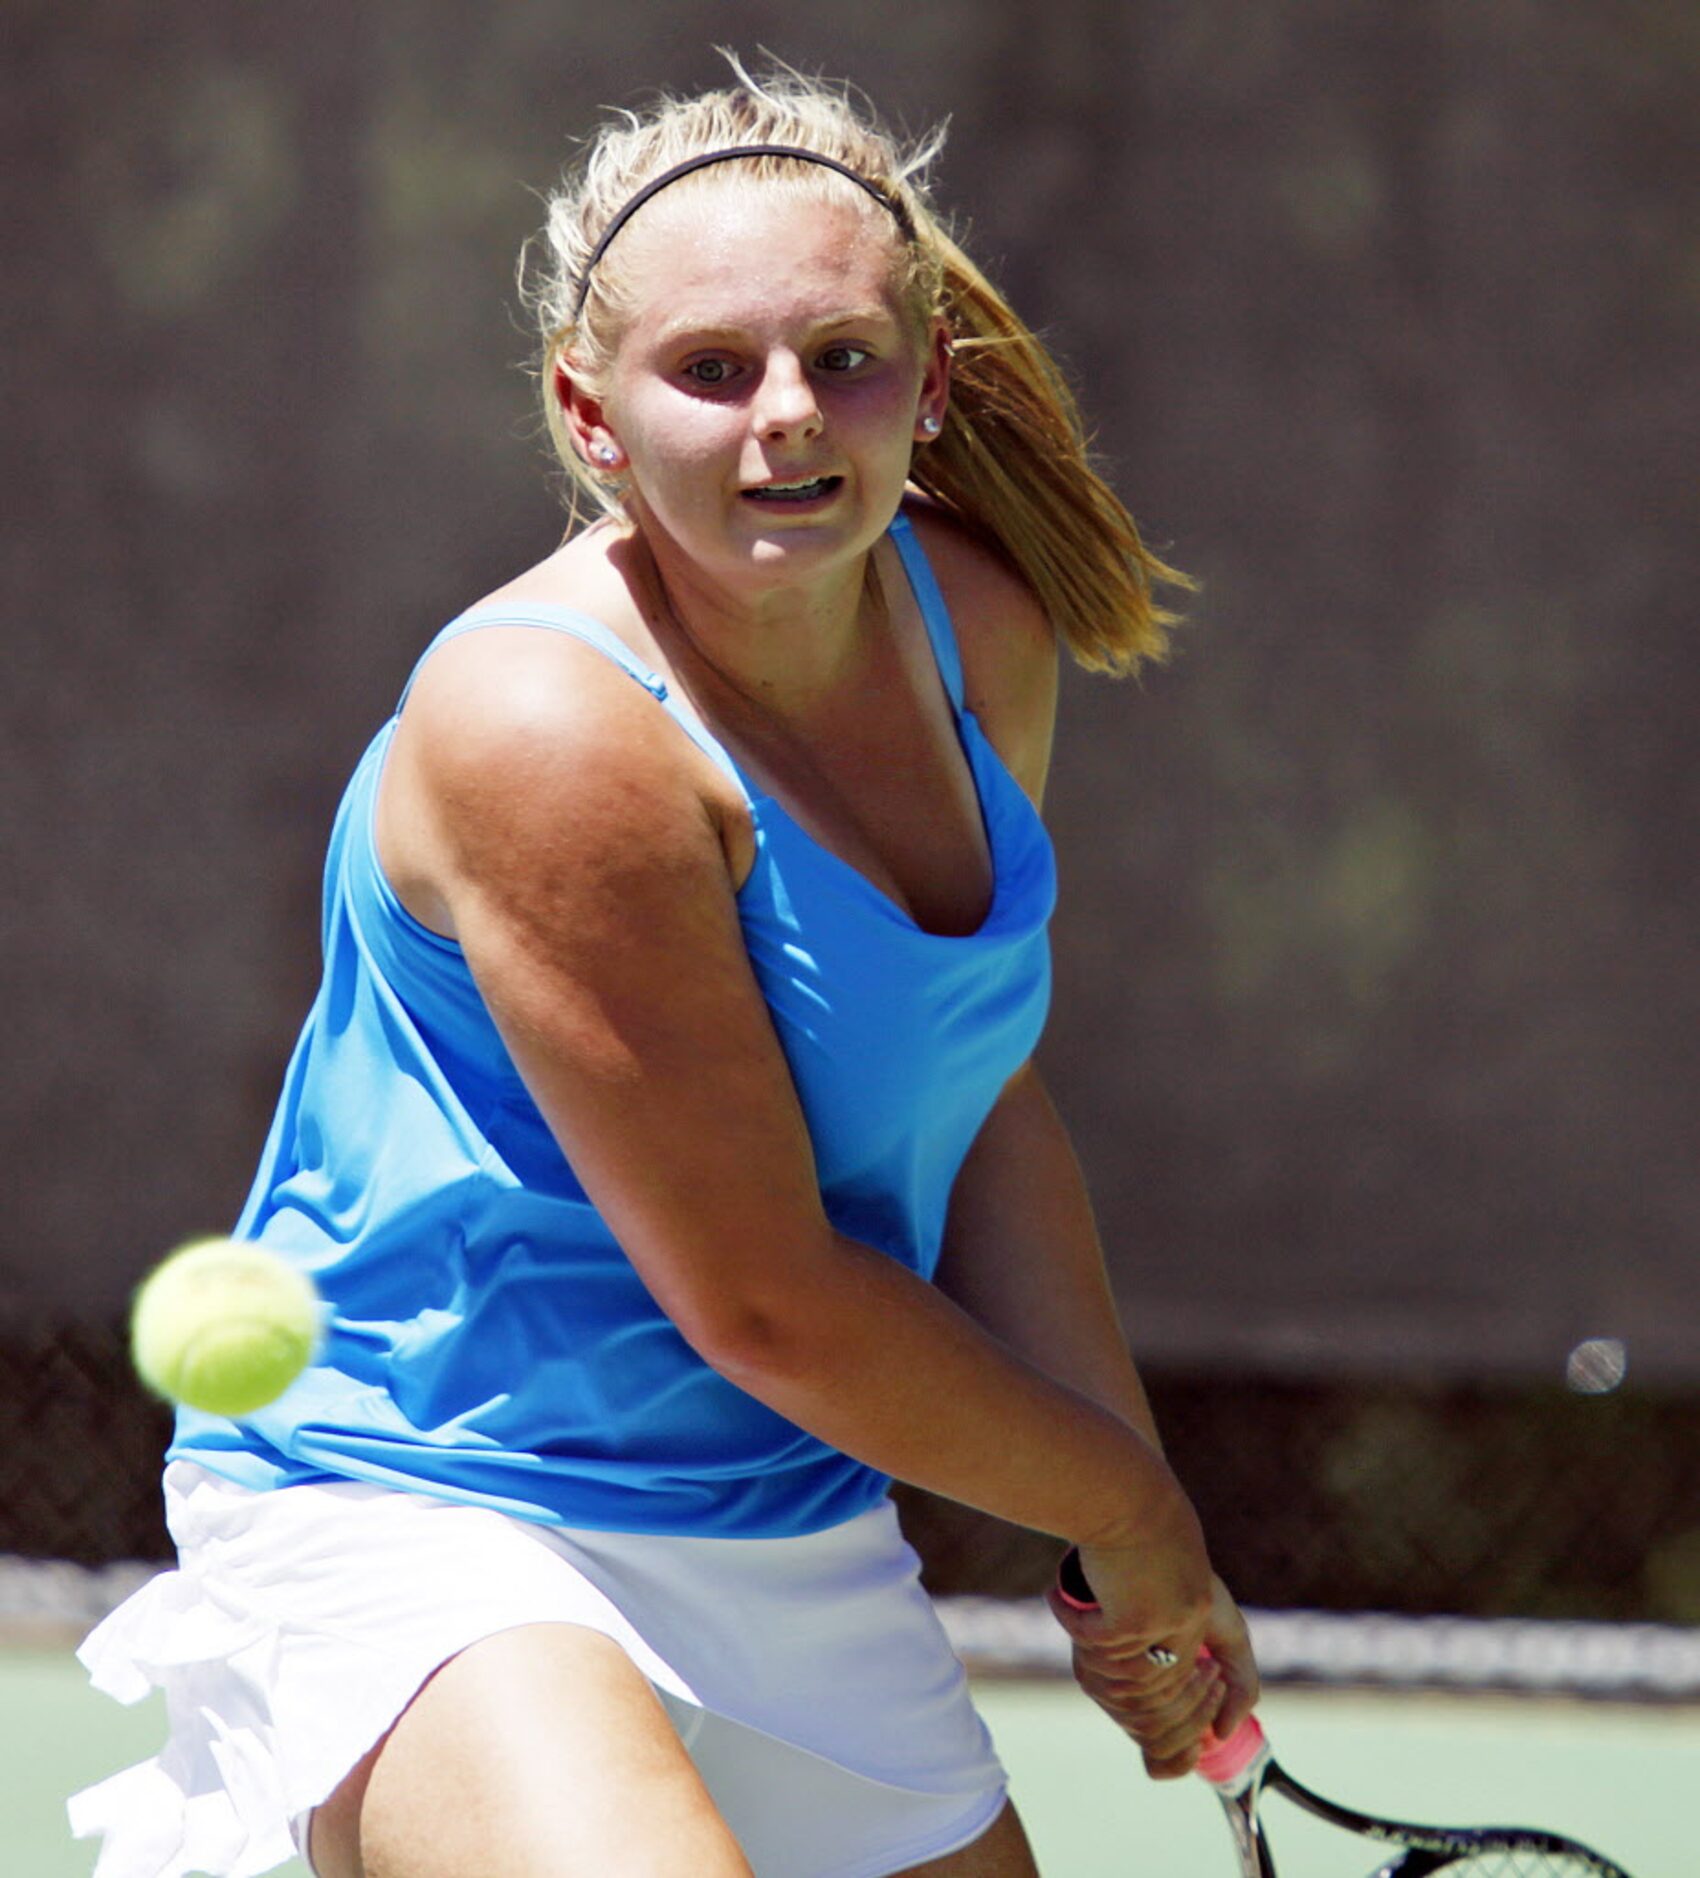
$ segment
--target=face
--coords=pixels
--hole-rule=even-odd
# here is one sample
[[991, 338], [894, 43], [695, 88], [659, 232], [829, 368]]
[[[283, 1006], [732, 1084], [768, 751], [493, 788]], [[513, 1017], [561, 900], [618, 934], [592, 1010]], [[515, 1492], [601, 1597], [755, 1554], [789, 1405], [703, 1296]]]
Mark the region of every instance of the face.
[[807, 578], [858, 558], [878, 539], [898, 506], [923, 417], [943, 415], [946, 370], [942, 331], [921, 331], [898, 295], [899, 238], [882, 212], [734, 184], [711, 186], [647, 204], [620, 239], [631, 246], [618, 259], [636, 308], [620, 339], [603, 398], [574, 403], [579, 432], [592, 454], [611, 444], [629, 481], [633, 511], [646, 534], [711, 578], [733, 584]]

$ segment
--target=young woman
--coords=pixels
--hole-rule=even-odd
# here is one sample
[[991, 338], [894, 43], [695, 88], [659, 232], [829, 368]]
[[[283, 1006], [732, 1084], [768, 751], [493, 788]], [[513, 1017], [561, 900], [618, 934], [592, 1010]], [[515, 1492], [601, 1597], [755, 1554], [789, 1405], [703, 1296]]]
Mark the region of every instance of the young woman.
[[99, 1878], [263, 1872], [305, 1842], [320, 1878], [1031, 1874], [1031, 1852], [886, 1499], [894, 1475], [1079, 1545], [1103, 1614], [1072, 1618], [1080, 1679], [1166, 1777], [1189, 1770], [1208, 1726], [1233, 1727], [1257, 1693], [1245, 1632], [1162, 1452], [1113, 1310], [1079, 1169], [1031, 1059], [1047, 1003], [1053, 858], [1037, 811], [1050, 752], [1059, 642], [1088, 665], [1119, 670], [1162, 648], [1161, 566], [1085, 461], [1078, 422], [1048, 358], [934, 219], [921, 171], [835, 90], [739, 72], [736, 85], [610, 127], [552, 209], [533, 272], [547, 416], [565, 465], [603, 516], [439, 634], [347, 791], [326, 870], [324, 986], [299, 1044], [241, 1232], [302, 1261], [330, 1305], [320, 1362], [273, 1407], [240, 1424], [185, 1413], [169, 1458], [167, 1500], [181, 1559], [84, 1646], [97, 1682], [125, 1698], [163, 1684], [173, 1708], [169, 1751], [73, 1802], [77, 1829], [109, 1834]]

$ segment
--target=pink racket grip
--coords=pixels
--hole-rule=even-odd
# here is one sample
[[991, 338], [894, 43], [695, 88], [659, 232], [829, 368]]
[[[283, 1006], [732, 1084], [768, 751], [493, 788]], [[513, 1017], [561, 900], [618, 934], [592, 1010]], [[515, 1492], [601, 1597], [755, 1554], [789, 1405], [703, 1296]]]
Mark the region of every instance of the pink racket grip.
[[1248, 1716], [1224, 1742], [1208, 1733], [1195, 1771], [1217, 1788], [1237, 1789], [1252, 1766], [1266, 1752], [1266, 1738], [1255, 1716]]
[[1077, 1548], [1071, 1547], [1059, 1564], [1056, 1583], [1057, 1595], [1070, 1609], [1082, 1612], [1096, 1611], [1099, 1607], [1086, 1578]]

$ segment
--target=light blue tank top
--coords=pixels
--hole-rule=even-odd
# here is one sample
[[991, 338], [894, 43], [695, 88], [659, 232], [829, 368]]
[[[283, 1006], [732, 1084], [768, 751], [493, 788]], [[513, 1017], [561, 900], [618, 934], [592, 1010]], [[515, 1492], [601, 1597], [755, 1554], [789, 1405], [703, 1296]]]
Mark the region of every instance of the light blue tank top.
[[[278, 1111], [237, 1233], [292, 1257], [312, 1273], [329, 1306], [320, 1360], [276, 1404], [240, 1424], [183, 1410], [171, 1452], [256, 1489], [348, 1476], [480, 1504], [544, 1522], [603, 1529], [752, 1537], [815, 1531], [867, 1510], [889, 1481], [779, 1416], [706, 1366], [657, 1306], [574, 1176], [500, 1041], [458, 946], [423, 927], [402, 907], [378, 864], [372, 811], [393, 717], [357, 766], [334, 823], [324, 883], [322, 986], [289, 1065]], [[933, 935], [740, 777], [757, 831], [756, 861], [737, 898], [743, 933], [800, 1096], [832, 1225], [930, 1278], [937, 1260], [953, 1179], [1003, 1084], [1034, 1049], [1047, 1009], [1054, 860], [1041, 820], [964, 705], [960, 662], [941, 594], [906, 517], [891, 529], [922, 612], [976, 784], [996, 876], [986, 920], [971, 936]], [[732, 760], [607, 627], [563, 608], [480, 606], [451, 623], [434, 643], [483, 626], [520, 624], [572, 634], [614, 659], [736, 778]]]

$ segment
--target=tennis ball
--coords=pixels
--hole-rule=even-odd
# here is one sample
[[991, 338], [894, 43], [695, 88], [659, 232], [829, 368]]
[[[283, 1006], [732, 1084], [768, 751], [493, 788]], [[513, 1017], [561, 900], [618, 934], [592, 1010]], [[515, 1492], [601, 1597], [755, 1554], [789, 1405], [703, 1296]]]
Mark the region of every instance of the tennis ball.
[[223, 1238], [189, 1243], [165, 1259], [142, 1284], [136, 1296], [131, 1321], [132, 1357], [139, 1375], [157, 1393], [177, 1403], [232, 1418], [249, 1415], [279, 1397], [309, 1363], [316, 1347], [319, 1322], [318, 1294], [306, 1275], [273, 1253], [254, 1245]]

